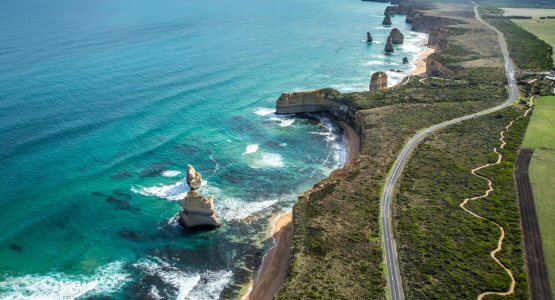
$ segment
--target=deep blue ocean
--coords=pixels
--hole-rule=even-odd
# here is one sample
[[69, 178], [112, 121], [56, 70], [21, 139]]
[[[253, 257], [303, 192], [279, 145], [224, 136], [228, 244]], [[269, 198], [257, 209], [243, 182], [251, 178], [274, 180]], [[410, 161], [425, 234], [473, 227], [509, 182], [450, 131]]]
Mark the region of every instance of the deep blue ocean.
[[[159, 1], [99, 0], [4, 0], [0, 2], [0, 298], [22, 299], [26, 298], [67, 299], [108, 296], [116, 298], [145, 298], [212, 299], [229, 297], [252, 278], [252, 268], [257, 266], [270, 242], [268, 238], [268, 217], [291, 209], [298, 195], [345, 163], [345, 140], [331, 121], [273, 115], [275, 101], [282, 92], [331, 87], [344, 91], [367, 90], [371, 72], [401, 68], [405, 73], [389, 73], [391, 86], [415, 67], [400, 64], [405, 55], [412, 61], [423, 50], [424, 34], [411, 33], [402, 16], [393, 17], [394, 26], [381, 26], [385, 4], [348, 0], [231, 0], [163, 0]], [[188, 187], [184, 181], [187, 163], [196, 166], [207, 182], [200, 192], [215, 196], [216, 208], [225, 225], [215, 231], [182, 231], [175, 218]], [[384, 41], [392, 27], [399, 27], [405, 35], [405, 45], [396, 46], [397, 53], [387, 56], [383, 53]], [[366, 45], [366, 31], [371, 31], [376, 42]]]

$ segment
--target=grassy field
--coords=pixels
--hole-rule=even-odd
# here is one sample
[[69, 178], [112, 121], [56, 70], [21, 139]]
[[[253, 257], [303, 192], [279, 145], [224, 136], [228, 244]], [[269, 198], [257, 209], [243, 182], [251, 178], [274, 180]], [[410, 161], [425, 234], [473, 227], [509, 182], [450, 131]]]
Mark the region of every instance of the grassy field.
[[543, 71], [553, 67], [553, 47], [547, 43], [528, 31], [509, 20], [502, 17], [503, 12], [501, 9], [490, 7], [480, 7], [479, 9], [481, 14], [486, 21], [500, 30], [504, 35], [507, 40], [510, 55], [518, 68], [522, 69]]
[[[505, 291], [510, 286], [510, 277], [492, 259], [489, 254], [496, 246], [500, 233], [497, 227], [491, 223], [472, 216], [460, 208], [459, 204], [466, 198], [483, 194], [488, 185], [484, 180], [470, 174], [470, 169], [498, 159], [492, 148], [500, 145], [499, 134], [509, 122], [523, 113], [523, 109], [512, 107], [495, 114], [464, 122], [432, 135], [417, 148], [403, 176], [395, 202], [395, 226], [401, 271], [407, 299], [471, 299], [486, 291]], [[513, 166], [529, 117], [514, 123], [506, 136], [507, 146], [501, 152], [504, 158], [501, 164], [484, 169], [480, 173], [494, 181], [495, 191], [487, 198], [474, 201], [467, 205], [469, 209], [496, 222], [505, 228], [506, 234], [503, 249], [498, 255], [503, 263], [511, 269], [517, 281], [515, 294], [502, 299], [528, 299], [527, 277], [525, 267], [518, 206], [513, 175]]]
[[[542, 40], [549, 44], [555, 48], [555, 19], [520, 19], [516, 20], [512, 20], [513, 22], [535, 35]], [[555, 61], [555, 53], [551, 56]], [[553, 11], [553, 15], [555, 15], [555, 8]]]
[[526, 134], [523, 144], [523, 148], [535, 148], [534, 152], [529, 170], [541, 232], [544, 252], [550, 275], [551, 287], [555, 294], [555, 235], [553, 234], [555, 231], [555, 159], [555, 96], [540, 97], [537, 102], [537, 106]]
[[501, 8], [504, 12], [503, 16], [517, 16], [536, 17], [540, 17], [555, 16], [555, 9], [537, 8]]

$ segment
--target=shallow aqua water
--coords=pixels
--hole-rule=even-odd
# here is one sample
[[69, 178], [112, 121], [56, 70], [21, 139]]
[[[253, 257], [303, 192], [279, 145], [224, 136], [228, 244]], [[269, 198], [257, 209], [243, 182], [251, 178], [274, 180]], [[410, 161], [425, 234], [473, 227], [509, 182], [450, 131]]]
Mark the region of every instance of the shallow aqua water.
[[[413, 67], [400, 64], [404, 55], [412, 61], [422, 49], [424, 35], [411, 33], [400, 15], [392, 20], [405, 34], [406, 45], [396, 46], [397, 52], [387, 57], [383, 52], [384, 41], [390, 29], [381, 25], [385, 4], [356, 1], [311, 0], [293, 1], [214, 0], [116, 1], [6, 1], [0, 2], [0, 292], [1, 296], [69, 298], [103, 295], [132, 298], [140, 296], [205, 299], [226, 295], [246, 276], [241, 267], [257, 265], [263, 252], [254, 244], [266, 227], [268, 215], [291, 208], [299, 194], [344, 163], [345, 150], [340, 132], [324, 119], [325, 126], [313, 120], [274, 115], [272, 107], [281, 92], [332, 86], [343, 91], [366, 90], [371, 72], [393, 69], [408, 71]], [[208, 232], [183, 232], [172, 217], [181, 209], [179, 201], [187, 190], [183, 180], [188, 162], [202, 172], [208, 184], [201, 191], [215, 196], [219, 213], [225, 222], [223, 228]], [[371, 31], [377, 43], [368, 45], [364, 42], [366, 31]], [[407, 74], [389, 73], [391, 85]]]

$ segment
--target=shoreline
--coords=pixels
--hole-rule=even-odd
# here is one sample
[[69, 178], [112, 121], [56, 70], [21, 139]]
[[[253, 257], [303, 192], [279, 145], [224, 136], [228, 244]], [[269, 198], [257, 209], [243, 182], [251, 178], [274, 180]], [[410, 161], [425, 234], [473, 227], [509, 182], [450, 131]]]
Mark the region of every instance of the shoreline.
[[[271, 231], [270, 236], [273, 240], [273, 244], [264, 256], [254, 283], [249, 285], [245, 294], [241, 299], [244, 300], [272, 300], [283, 284], [288, 274], [292, 240], [294, 231], [293, 211], [290, 211], [273, 217], [270, 221]], [[348, 165], [353, 159], [357, 157], [360, 151], [360, 137], [352, 127], [344, 121], [333, 118], [343, 130], [343, 137], [346, 139], [347, 155], [346, 161], [342, 168]]]
[[422, 52], [421, 52], [416, 60], [415, 65], [415, 69], [411, 71], [410, 76], [412, 75], [425, 76], [426, 72], [426, 60], [428, 56], [432, 54], [436, 51], [435, 47], [426, 44], [426, 49]]

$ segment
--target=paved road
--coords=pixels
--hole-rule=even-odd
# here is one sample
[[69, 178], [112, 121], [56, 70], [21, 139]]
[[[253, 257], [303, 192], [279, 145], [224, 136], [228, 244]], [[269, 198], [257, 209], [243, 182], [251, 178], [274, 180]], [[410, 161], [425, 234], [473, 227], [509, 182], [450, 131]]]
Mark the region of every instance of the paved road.
[[506, 107], [518, 99], [519, 93], [515, 78], [515, 68], [509, 56], [508, 49], [503, 34], [494, 27], [485, 22], [480, 16], [477, 9], [478, 5], [474, 7], [475, 16], [478, 20], [497, 33], [503, 56], [504, 56], [509, 92], [509, 96], [506, 101], [495, 107], [438, 124], [437, 124], [422, 131], [413, 137], [404, 148], [398, 158], [394, 165], [391, 173], [387, 179], [382, 195], [381, 208], [382, 224], [387, 272], [387, 281], [392, 300], [404, 300], [404, 295], [398, 260], [396, 246], [391, 223], [391, 205], [393, 198], [396, 184], [410, 157], [411, 153], [422, 140], [429, 135], [434, 132], [460, 122], [493, 113]]

